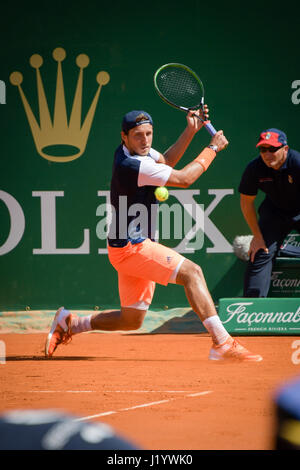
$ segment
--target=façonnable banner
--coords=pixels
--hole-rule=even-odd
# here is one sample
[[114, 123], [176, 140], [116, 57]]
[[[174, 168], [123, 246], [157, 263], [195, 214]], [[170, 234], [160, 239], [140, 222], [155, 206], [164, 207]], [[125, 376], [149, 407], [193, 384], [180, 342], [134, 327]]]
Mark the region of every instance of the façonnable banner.
[[228, 332], [235, 335], [290, 335], [295, 336], [300, 334], [300, 298], [221, 298], [219, 304], [219, 315]]

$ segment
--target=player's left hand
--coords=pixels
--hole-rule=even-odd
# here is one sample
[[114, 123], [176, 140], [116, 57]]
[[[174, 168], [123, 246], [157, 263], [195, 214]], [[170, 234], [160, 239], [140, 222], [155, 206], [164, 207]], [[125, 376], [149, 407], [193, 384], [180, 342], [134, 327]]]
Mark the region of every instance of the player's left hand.
[[187, 116], [187, 127], [195, 133], [199, 131], [203, 126], [203, 124], [195, 115], [199, 116], [206, 121], [207, 120], [209, 119], [209, 110], [207, 105], [204, 105], [204, 107], [203, 111], [199, 110], [190, 110]]

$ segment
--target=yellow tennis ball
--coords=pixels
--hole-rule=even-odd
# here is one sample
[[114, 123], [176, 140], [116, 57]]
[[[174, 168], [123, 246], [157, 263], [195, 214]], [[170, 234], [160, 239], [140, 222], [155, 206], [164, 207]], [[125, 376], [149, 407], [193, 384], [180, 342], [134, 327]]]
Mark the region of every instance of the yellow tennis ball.
[[155, 195], [157, 200], [162, 202], [167, 200], [169, 196], [168, 189], [165, 187], [157, 187], [155, 191]]

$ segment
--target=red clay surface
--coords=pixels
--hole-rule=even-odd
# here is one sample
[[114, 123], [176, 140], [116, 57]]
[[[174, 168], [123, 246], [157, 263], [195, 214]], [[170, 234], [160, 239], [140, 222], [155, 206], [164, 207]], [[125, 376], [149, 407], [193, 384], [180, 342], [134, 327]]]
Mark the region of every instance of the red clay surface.
[[205, 335], [145, 335], [88, 333], [75, 336], [69, 345], [59, 347], [52, 359], [45, 359], [43, 353], [45, 334], [1, 334], [0, 339], [6, 344], [6, 364], [0, 364], [0, 412], [14, 409], [51, 408], [67, 411], [84, 418], [109, 412], [114, 413], [92, 418], [112, 425], [116, 431], [134, 441], [144, 449], [159, 450], [182, 449], [213, 450], [220, 449], [269, 450], [273, 448], [274, 420], [273, 393], [277, 386], [300, 374], [300, 365], [292, 363], [293, 343], [298, 337], [245, 337], [239, 339], [246, 347], [265, 356], [262, 363], [239, 364], [217, 363], [208, 360], [210, 338]]

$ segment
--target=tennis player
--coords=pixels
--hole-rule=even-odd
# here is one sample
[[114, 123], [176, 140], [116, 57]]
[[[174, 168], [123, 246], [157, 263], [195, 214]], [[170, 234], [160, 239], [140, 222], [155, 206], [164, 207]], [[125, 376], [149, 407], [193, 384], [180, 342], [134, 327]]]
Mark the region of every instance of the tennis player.
[[[117, 270], [121, 310], [111, 310], [82, 317], [72, 314], [62, 307], [57, 311], [46, 341], [45, 354], [50, 358], [60, 343], [67, 343], [74, 334], [92, 330], [114, 331], [139, 329], [152, 301], [156, 283], [163, 285], [174, 283], [184, 287], [188, 302], [212, 337], [213, 344], [208, 358], [215, 360], [261, 361], [263, 357], [251, 353], [229, 335], [218, 316], [201, 268], [172, 249], [154, 241], [153, 207], [158, 206], [154, 194], [156, 186], [169, 186], [187, 188], [195, 182], [208, 168], [218, 153], [227, 146], [228, 142], [222, 131], [213, 136], [210, 143], [195, 159], [180, 170], [174, 169], [196, 134], [204, 124], [195, 116], [199, 111], [188, 112], [187, 125], [177, 141], [163, 154], [152, 148], [153, 132], [153, 122], [151, 117], [146, 111], [131, 111], [123, 117], [121, 133], [122, 142], [115, 152], [111, 184], [111, 203], [114, 215], [108, 237], [108, 256], [113, 267]], [[141, 222], [140, 211], [133, 211], [136, 206], [146, 208], [146, 216]], [[204, 117], [208, 119], [208, 108], [205, 106]]]

